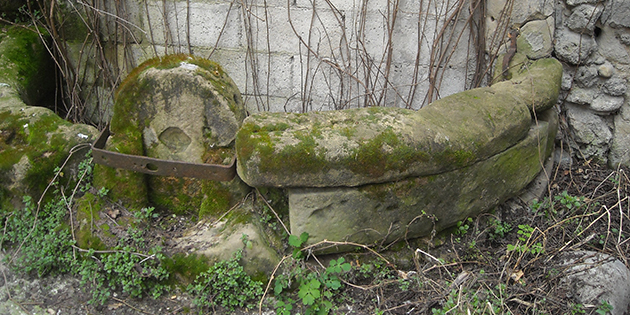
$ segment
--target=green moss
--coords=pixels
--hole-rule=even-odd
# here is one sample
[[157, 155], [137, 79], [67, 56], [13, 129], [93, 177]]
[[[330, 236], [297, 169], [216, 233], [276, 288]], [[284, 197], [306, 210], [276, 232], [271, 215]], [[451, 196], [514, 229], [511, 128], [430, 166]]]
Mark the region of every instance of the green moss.
[[148, 205], [148, 197], [146, 181], [146, 176], [141, 173], [113, 168], [97, 164], [94, 167], [94, 176], [93, 183], [95, 187], [104, 187], [109, 189], [109, 196], [113, 199], [120, 200], [129, 207], [135, 209], [140, 209]]
[[312, 133], [301, 131], [297, 131], [294, 136], [301, 141], [294, 145], [285, 146], [280, 152], [274, 152], [270, 150], [260, 150], [261, 158], [270, 162], [264, 163], [260, 166], [261, 171], [266, 172], [273, 172], [276, 170], [281, 170], [298, 174], [309, 173], [320, 171], [325, 171], [329, 169], [329, 164], [325, 157], [325, 149], [319, 148]]
[[77, 200], [77, 211], [76, 220], [79, 224], [78, 231], [76, 232], [77, 244], [80, 248], [87, 249], [103, 250], [107, 247], [98, 236], [94, 234], [92, 228], [94, 223], [100, 220], [99, 212], [102, 210], [102, 203], [98, 197], [90, 193], [86, 193], [84, 196]]
[[265, 125], [265, 126], [261, 128], [260, 126], [256, 125], [254, 125], [254, 128], [257, 129], [256, 131], [262, 130], [268, 132], [280, 131], [284, 131], [288, 129], [290, 126], [286, 123], [276, 123], [278, 124], [273, 124]]
[[446, 165], [454, 165], [458, 168], [464, 167], [469, 165], [475, 161], [477, 157], [475, 153], [469, 151], [463, 150], [453, 150], [447, 149], [435, 155], [435, 159], [441, 161]]
[[162, 262], [164, 268], [168, 270], [170, 274], [169, 282], [172, 284], [178, 284], [185, 288], [189, 284], [193, 282], [199, 274], [208, 270], [210, 266], [209, 259], [204, 255], [177, 253], [171, 257], [165, 258]]
[[14, 206], [11, 202], [12, 195], [9, 190], [5, 189], [4, 187], [0, 186], [0, 214], [9, 213], [13, 211], [14, 210]]
[[224, 227], [224, 229], [229, 228], [235, 227], [238, 225], [243, 225], [248, 224], [253, 222], [254, 213], [245, 210], [241, 208], [237, 208], [226, 215], [225, 218], [227, 222]]
[[30, 29], [19, 26], [7, 27], [6, 32], [0, 45], [0, 76], [10, 84], [15, 87], [23, 101], [30, 105], [41, 105], [42, 101], [47, 101], [49, 94], [54, 91], [54, 80], [49, 80], [54, 74], [54, 66], [49, 54], [42, 42], [39, 33], [46, 41], [50, 41], [50, 37], [44, 30], [40, 30]]
[[234, 202], [232, 194], [228, 186], [222, 183], [211, 181], [204, 182], [203, 190], [204, 198], [198, 213], [200, 219], [206, 216], [216, 216], [221, 214], [228, 210]]
[[341, 135], [346, 137], [349, 139], [350, 139], [356, 135], [356, 128], [343, 127], [339, 132]]
[[61, 126], [66, 126], [71, 124], [52, 113], [39, 115], [32, 119], [26, 119], [18, 114], [7, 117], [3, 124], [3, 129], [14, 135], [12, 140], [6, 145], [7, 149], [0, 154], [3, 158], [0, 164], [0, 168], [5, 169], [10, 169], [25, 155], [29, 158], [29, 167], [25, 175], [28, 186], [28, 190], [34, 197], [42, 192], [54, 175], [54, 169], [62, 164], [66, 157], [69, 149], [75, 143], [70, 143], [60, 134], [53, 133]]
[[428, 154], [407, 145], [399, 139], [398, 135], [393, 131], [391, 127], [388, 128], [375, 137], [362, 143], [359, 147], [355, 149], [350, 159], [345, 162], [350, 169], [355, 173], [364, 174], [376, 177], [383, 175], [385, 172], [393, 170], [401, 171], [406, 169], [409, 164], [419, 161], [426, 161], [430, 158]]
[[260, 126], [252, 122], [245, 122], [236, 134], [236, 145], [239, 149], [237, 152], [239, 160], [244, 161], [249, 160], [257, 149], [266, 154], [273, 154], [274, 148], [269, 135], [267, 132], [259, 132], [262, 131]]
[[203, 185], [201, 180], [190, 178], [180, 178], [168, 176], [148, 176], [149, 195], [149, 199], [151, 203], [161, 210], [165, 210], [179, 215], [186, 214], [192, 214], [196, 212], [202, 200], [202, 195], [200, 194]]

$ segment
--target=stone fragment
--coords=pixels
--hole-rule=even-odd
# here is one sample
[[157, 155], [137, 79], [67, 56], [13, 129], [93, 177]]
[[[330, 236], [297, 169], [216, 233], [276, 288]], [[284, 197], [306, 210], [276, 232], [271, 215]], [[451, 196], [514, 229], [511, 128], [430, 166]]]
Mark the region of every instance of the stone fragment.
[[607, 0], [604, 11], [601, 18], [603, 24], [609, 24], [614, 27], [630, 27], [630, 2], [626, 0]]
[[596, 67], [592, 66], [583, 66], [579, 67], [575, 75], [575, 79], [578, 84], [582, 87], [587, 88], [592, 87], [598, 80], [598, 71]]
[[597, 44], [591, 36], [578, 34], [566, 28], [556, 29], [556, 35], [555, 39], [556, 41], [555, 48], [557, 57], [564, 61], [574, 65], [583, 64], [597, 47]]
[[630, 46], [630, 34], [621, 34], [620, 33], [619, 38], [621, 42], [622, 43], [627, 46]]
[[557, 147], [554, 152], [554, 162], [562, 167], [566, 168], [570, 168], [573, 163], [573, 161], [572, 157], [567, 151]]
[[608, 150], [612, 137], [612, 133], [604, 119], [590, 110], [580, 105], [573, 105], [567, 102], [566, 107], [566, 111], [569, 125], [571, 129], [575, 143], [571, 143], [574, 149], [579, 150], [585, 159], [596, 157], [605, 163], [607, 158], [605, 154]]
[[595, 4], [603, 2], [605, 0], [566, 0], [566, 4], [572, 6], [588, 3], [589, 4]]
[[608, 61], [606, 59], [606, 58], [599, 53], [598, 50], [595, 50], [591, 55], [589, 58], [588, 63], [596, 65], [601, 65]]
[[[554, 2], [546, 0], [522, 0], [520, 1], [513, 1], [512, 10], [506, 14], [511, 15], [511, 20], [510, 24], [516, 24], [521, 25], [532, 20], [543, 20], [552, 15], [554, 11]], [[497, 20], [499, 19], [503, 10], [510, 7], [508, 4], [509, 0], [491, 0], [487, 2], [487, 16], [491, 17]]]
[[[608, 60], [614, 63], [630, 64], [630, 56], [626, 46], [621, 43], [618, 39], [615, 30], [607, 25], [601, 26], [601, 33], [597, 40], [598, 44], [598, 52]], [[630, 4], [630, 0], [628, 3]]]
[[[433, 230], [440, 231], [467, 217], [474, 216], [488, 210], [521, 190], [535, 178], [541, 168], [542, 161], [552, 150], [547, 144], [552, 143], [557, 126], [557, 117], [554, 110], [550, 115], [541, 115], [538, 126], [534, 125], [525, 139], [509, 149], [490, 158], [461, 169], [439, 174], [407, 179], [395, 182], [350, 188], [289, 188], [289, 206], [292, 234], [299, 235], [306, 231], [309, 235], [308, 243], [312, 244], [323, 240], [336, 241], [349, 241], [371, 245], [382, 241], [387, 242], [430, 235]], [[325, 252], [335, 252], [346, 251], [351, 248], [344, 247], [327, 248]], [[542, 116], [546, 116], [549, 122], [543, 120]]]
[[260, 276], [261, 272], [269, 277], [280, 260], [277, 250], [269, 244], [281, 244], [278, 236], [265, 230], [251, 203], [242, 203], [231, 211], [225, 218], [217, 222], [210, 222], [202, 220], [192, 227], [188, 228], [183, 235], [172, 240], [175, 249], [184, 252], [190, 252], [208, 257], [211, 263], [231, 259], [237, 250], [243, 250], [243, 257], [239, 263], [243, 265], [245, 272], [252, 276]]
[[590, 108], [599, 113], [609, 114], [610, 113], [616, 111], [623, 105], [624, 101], [624, 97], [620, 96], [613, 96], [601, 93], [595, 97], [590, 105]]
[[630, 167], [630, 106], [626, 104], [621, 107], [619, 113], [614, 118], [614, 124], [613, 139], [608, 158], [608, 166], [615, 170], [620, 165]]
[[607, 62], [597, 67], [599, 76], [603, 77], [604, 78], [610, 78], [614, 73], [614, 67], [608, 62]]
[[563, 91], [567, 91], [571, 89], [573, 87], [574, 83], [574, 78], [576, 71], [576, 67], [570, 65], [566, 63], [562, 63], [563, 67], [562, 79], [561, 88]]
[[549, 56], [553, 50], [553, 17], [551, 17], [546, 20], [538, 20], [529, 22], [522, 27], [517, 42], [518, 51], [525, 54], [529, 59], [537, 59]]
[[[501, 41], [491, 41], [497, 31], [497, 27], [499, 27], [498, 21], [501, 21], [503, 14], [511, 17], [510, 21], [502, 25], [524, 25], [526, 22], [534, 20], [543, 20], [551, 16], [554, 12], [554, 2], [547, 0], [524, 0], [520, 1], [504, 0], [489, 0], [486, 4], [486, 51], [494, 51], [501, 46]], [[502, 13], [506, 9], [511, 9], [510, 12]], [[494, 43], [494, 47], [489, 46]]]
[[572, 296], [579, 303], [583, 305], [591, 305], [595, 310], [604, 300], [613, 307], [609, 314], [616, 315], [624, 315], [630, 303], [630, 270], [620, 261], [614, 257], [606, 254], [590, 251], [576, 251], [574, 252], [563, 253], [560, 257], [562, 261], [562, 266], [566, 268], [563, 273], [561, 281], [565, 283], [565, 287], [569, 289]]
[[565, 24], [568, 28], [576, 32], [581, 33], [593, 34], [595, 24], [598, 20], [603, 10], [603, 5], [597, 5], [583, 4], [576, 7], [572, 10], [571, 14], [567, 20], [566, 18]]
[[583, 105], [587, 105], [591, 103], [598, 93], [598, 89], [594, 88], [589, 88], [587, 89], [581, 88], [577, 86], [573, 86], [573, 87], [569, 93], [566, 100], [573, 103]]
[[606, 81], [602, 87], [602, 91], [607, 94], [613, 96], [621, 96], [625, 94], [627, 90], [627, 83], [626, 79], [618, 77], [614, 77]]

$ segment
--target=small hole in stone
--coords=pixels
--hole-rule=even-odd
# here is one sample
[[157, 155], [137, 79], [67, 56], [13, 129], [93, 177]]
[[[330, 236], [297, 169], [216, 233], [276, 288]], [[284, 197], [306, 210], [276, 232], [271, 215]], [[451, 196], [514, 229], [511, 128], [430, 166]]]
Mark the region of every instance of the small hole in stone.
[[596, 26], [594, 29], [594, 36], [597, 38], [601, 35], [602, 31], [602, 29], [601, 28]]
[[493, 23], [495, 20], [496, 19], [492, 16], [491, 15], [490, 19]]
[[157, 171], [158, 169], [157, 165], [156, 165], [152, 163], [147, 163], [146, 165], [146, 169], [147, 169], [151, 171]]

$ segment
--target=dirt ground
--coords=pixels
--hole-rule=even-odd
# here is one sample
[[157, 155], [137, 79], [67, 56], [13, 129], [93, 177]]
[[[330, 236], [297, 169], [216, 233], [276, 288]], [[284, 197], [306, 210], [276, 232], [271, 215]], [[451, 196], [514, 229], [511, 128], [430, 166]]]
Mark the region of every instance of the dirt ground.
[[[581, 162], [567, 168], [555, 167], [550, 174], [550, 182], [545, 196], [555, 204], [542, 201], [532, 206], [517, 198], [510, 199], [493, 212], [466, 221], [448, 233], [440, 233], [431, 239], [415, 240], [391, 246], [397, 250], [389, 254], [385, 251], [381, 259], [373, 252], [365, 251], [346, 256], [354, 268], [341, 278], [345, 285], [332, 299], [335, 305], [332, 314], [468, 314], [555, 314], [596, 314], [597, 305], [579, 305], [572, 289], [561, 282], [562, 268], [556, 258], [560, 253], [576, 250], [591, 250], [612, 255], [629, 267], [630, 241], [630, 213], [628, 197], [628, 170], [611, 170], [593, 163]], [[89, 305], [90, 293], [81, 288], [77, 279], [68, 276], [37, 278], [26, 277], [2, 265], [2, 282], [4, 286], [0, 300], [0, 313], [15, 314], [146, 314], [259, 314], [258, 309], [230, 311], [217, 308], [200, 310], [193, 307], [191, 297], [176, 288], [159, 299], [133, 299], [123, 295], [115, 295], [103, 305]], [[267, 292], [261, 314], [275, 314], [273, 292]], [[184, 223], [180, 228], [164, 232], [160, 237], [171, 238], [186, 228]], [[379, 269], [361, 270], [361, 266], [370, 260], [378, 262]], [[319, 270], [315, 259], [311, 259], [308, 268]], [[521, 232], [527, 226], [533, 228], [525, 239]], [[298, 302], [295, 309], [304, 314]], [[321, 261], [326, 261], [326, 257], [316, 257]]]

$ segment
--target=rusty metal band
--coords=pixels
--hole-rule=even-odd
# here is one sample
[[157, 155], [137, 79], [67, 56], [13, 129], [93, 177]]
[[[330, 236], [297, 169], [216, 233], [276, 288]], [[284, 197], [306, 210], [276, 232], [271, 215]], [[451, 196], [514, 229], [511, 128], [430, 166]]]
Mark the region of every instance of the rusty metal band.
[[105, 145], [110, 135], [109, 126], [107, 126], [101, 133], [96, 141], [92, 144], [92, 154], [95, 163], [111, 167], [139, 172], [152, 175], [183, 177], [203, 179], [219, 181], [230, 181], [235, 177], [236, 173], [235, 156], [229, 165], [201, 164], [191, 163], [179, 161], [165, 160], [142, 156], [124, 154], [105, 150]]

